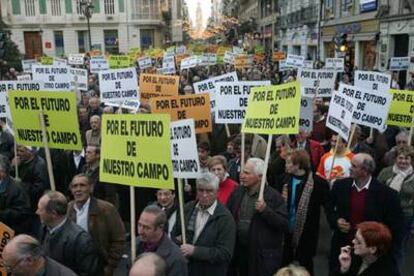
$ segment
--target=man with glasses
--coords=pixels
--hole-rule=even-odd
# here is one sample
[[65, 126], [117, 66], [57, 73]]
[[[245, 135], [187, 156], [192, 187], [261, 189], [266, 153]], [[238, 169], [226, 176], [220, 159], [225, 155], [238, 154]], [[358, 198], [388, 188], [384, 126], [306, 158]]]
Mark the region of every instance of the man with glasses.
[[17, 236], [8, 243], [5, 247], [2, 254], [2, 265], [6, 272], [14, 276], [35, 276], [39, 275], [46, 276], [77, 276], [74, 272], [68, 268], [48, 257], [47, 258], [41, 245], [37, 240], [30, 236], [21, 234]]
[[329, 197], [327, 215], [329, 223], [334, 232], [331, 240], [330, 269], [331, 275], [339, 269], [338, 255], [340, 254], [340, 248], [351, 243], [356, 231], [357, 225], [362, 222], [369, 221], [375, 221], [380, 222], [389, 227], [393, 234], [393, 249], [392, 251], [396, 261], [400, 258], [401, 250], [401, 240], [403, 216], [397, 192], [387, 186], [383, 185], [376, 179], [372, 175], [375, 170], [375, 161], [371, 156], [365, 153], [358, 153], [352, 159], [350, 173], [351, 177], [335, 181]]
[[[184, 210], [186, 223], [185, 227], [186, 235], [186, 243], [181, 244], [181, 251], [184, 256], [188, 258], [188, 267], [189, 275], [195, 275], [199, 276], [208, 275], [226, 275], [228, 267], [232, 258], [235, 241], [235, 224], [231, 214], [224, 206], [217, 201], [217, 192], [219, 185], [219, 181], [218, 177], [211, 173], [204, 173], [200, 179], [196, 179], [197, 199], [186, 204]], [[177, 218], [176, 228], [173, 231], [176, 237], [181, 235], [181, 228]]]

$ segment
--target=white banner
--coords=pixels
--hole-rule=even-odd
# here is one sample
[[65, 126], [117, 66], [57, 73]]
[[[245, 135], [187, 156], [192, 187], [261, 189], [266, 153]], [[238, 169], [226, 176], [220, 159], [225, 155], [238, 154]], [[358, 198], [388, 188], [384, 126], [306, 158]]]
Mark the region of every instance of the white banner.
[[138, 86], [136, 70], [135, 68], [123, 68], [121, 69], [116, 69], [103, 71], [99, 72], [99, 80], [100, 90], [101, 102], [123, 102], [126, 100], [139, 100]]
[[302, 96], [311, 97], [315, 97], [316, 95], [319, 97], [331, 97], [333, 90], [335, 86], [336, 72], [332, 71], [324, 70], [299, 69], [297, 76], [299, 81], [300, 79]]
[[314, 61], [310, 60], [304, 60], [303, 64], [303, 68], [306, 69], [313, 69]]
[[104, 56], [95, 56], [90, 58], [90, 71], [93, 73], [98, 73], [99, 71], [108, 70], [109, 68], [109, 64], [107, 60]]
[[35, 59], [30, 59], [26, 60], [23, 60], [21, 61], [23, 70], [25, 73], [32, 73], [32, 66], [38, 64], [37, 60]]
[[279, 63], [279, 71], [284, 72], [282, 71], [286, 71], [293, 70], [294, 68], [288, 65], [287, 66], [286, 60], [280, 60]]
[[44, 82], [44, 86], [45, 90], [52, 91], [67, 91], [71, 90], [71, 84], [72, 78], [69, 72], [69, 68], [66, 66], [60, 66], [36, 65], [32, 65], [32, 75], [33, 81], [39, 81]]
[[332, 70], [338, 72], [344, 72], [345, 67], [344, 64], [344, 58], [327, 58], [325, 61], [325, 70]]
[[299, 129], [308, 133], [310, 133], [313, 129], [313, 99], [309, 97], [302, 97], [301, 100], [300, 118], [299, 121]]
[[247, 105], [251, 87], [260, 86], [266, 86], [271, 85], [270, 81], [244, 81], [240, 82], [219, 82], [215, 84], [216, 88], [215, 96], [216, 96], [215, 122], [217, 124], [224, 124], [228, 123], [235, 124], [241, 124], [245, 117], [245, 112]]
[[171, 122], [170, 126], [171, 132], [171, 154], [173, 166], [173, 174], [175, 178], [198, 178], [200, 175], [200, 164], [199, 160], [196, 140], [196, 136], [194, 124], [194, 119], [185, 119], [187, 120], [182, 120]]
[[68, 64], [66, 59], [54, 57], [53, 66], [58, 67], [63, 67], [68, 65], [66, 64]]
[[175, 74], [176, 70], [175, 64], [175, 60], [174, 55], [172, 56], [164, 56], [162, 65], [163, 73], [164, 74]]
[[354, 81], [354, 85], [359, 88], [365, 89], [373, 91], [376, 91], [380, 93], [388, 93], [391, 83], [391, 76], [388, 74], [381, 73], [369, 71], [355, 71]]
[[180, 70], [189, 69], [195, 67], [199, 64], [199, 60], [198, 56], [194, 56], [186, 58], [182, 60], [181, 61]]
[[71, 83], [72, 87], [71, 89], [75, 89], [77, 87], [78, 90], [83, 91], [88, 91], [88, 74], [86, 69], [72, 68], [70, 68], [69, 71], [72, 77], [72, 79]]
[[234, 53], [230, 51], [226, 51], [223, 58], [224, 63], [233, 64], [234, 64], [235, 53], [234, 55]]
[[68, 60], [68, 64], [73, 65], [83, 65], [84, 63], [84, 54], [80, 53], [78, 54], [69, 54]]
[[337, 91], [335, 91], [332, 96], [330, 103], [327, 117], [326, 122], [326, 126], [336, 132], [346, 141], [348, 141], [352, 120], [353, 112], [356, 106], [353, 99], [345, 94], [340, 93]]
[[387, 119], [388, 113], [392, 99], [392, 95], [387, 92], [381, 93], [376, 92], [369, 89], [363, 89], [359, 87], [347, 85], [341, 83], [339, 87], [338, 94], [347, 96], [353, 98], [355, 105], [353, 112], [353, 122], [358, 124], [377, 129], [382, 132], [387, 128], [385, 124]]
[[141, 57], [143, 58], [139, 58], [138, 61], [139, 67], [141, 70], [146, 69], [152, 67], [152, 59], [149, 57]]
[[298, 68], [302, 68], [304, 65], [304, 61], [306, 59], [302, 56], [288, 54], [286, 60], [286, 65], [291, 67]]
[[410, 57], [392, 57], [390, 61], [389, 71], [399, 71], [408, 70], [410, 65]]
[[17, 75], [17, 80], [20, 81], [31, 81], [32, 79], [31, 75], [29, 74], [24, 74], [20, 75]]

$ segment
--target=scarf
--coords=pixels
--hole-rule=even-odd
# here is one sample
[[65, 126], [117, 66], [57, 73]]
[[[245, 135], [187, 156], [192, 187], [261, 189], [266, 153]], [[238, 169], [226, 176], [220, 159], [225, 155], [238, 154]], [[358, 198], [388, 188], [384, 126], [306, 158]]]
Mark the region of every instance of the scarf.
[[405, 171], [401, 170], [396, 166], [398, 165], [394, 165], [392, 169], [394, 174], [395, 174], [391, 181], [390, 182], [390, 187], [398, 192], [400, 192], [404, 179], [409, 175], [413, 173], [413, 168], [410, 164], [410, 167], [406, 170]]
[[296, 215], [296, 219], [295, 226], [292, 238], [292, 243], [294, 250], [295, 251], [298, 245], [300, 238], [302, 234], [303, 230], [307, 217], [309, 201], [314, 187], [314, 183], [311, 171], [308, 176], [307, 181], [304, 187], [301, 197], [299, 201], [297, 210]]

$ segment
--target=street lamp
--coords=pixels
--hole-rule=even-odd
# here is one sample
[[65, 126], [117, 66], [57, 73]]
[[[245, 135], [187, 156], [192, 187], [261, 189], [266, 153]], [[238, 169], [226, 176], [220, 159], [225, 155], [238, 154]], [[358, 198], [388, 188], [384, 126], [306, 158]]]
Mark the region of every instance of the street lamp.
[[87, 20], [88, 36], [89, 46], [89, 50], [93, 49], [92, 48], [91, 37], [90, 20], [94, 6], [92, 3], [92, 2], [85, 0], [81, 0], [80, 3], [80, 8]]

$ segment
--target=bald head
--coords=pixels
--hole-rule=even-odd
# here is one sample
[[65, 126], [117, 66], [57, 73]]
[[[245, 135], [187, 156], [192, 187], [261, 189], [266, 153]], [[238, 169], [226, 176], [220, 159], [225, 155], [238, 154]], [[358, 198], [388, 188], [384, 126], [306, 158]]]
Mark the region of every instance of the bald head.
[[134, 264], [129, 273], [129, 276], [165, 276], [166, 274], [166, 263], [161, 257], [154, 253], [145, 253], [138, 256], [137, 260]]
[[352, 160], [353, 160], [360, 165], [362, 169], [366, 170], [369, 174], [373, 174], [375, 172], [376, 166], [375, 162], [372, 156], [366, 153], [359, 153], [355, 155]]

